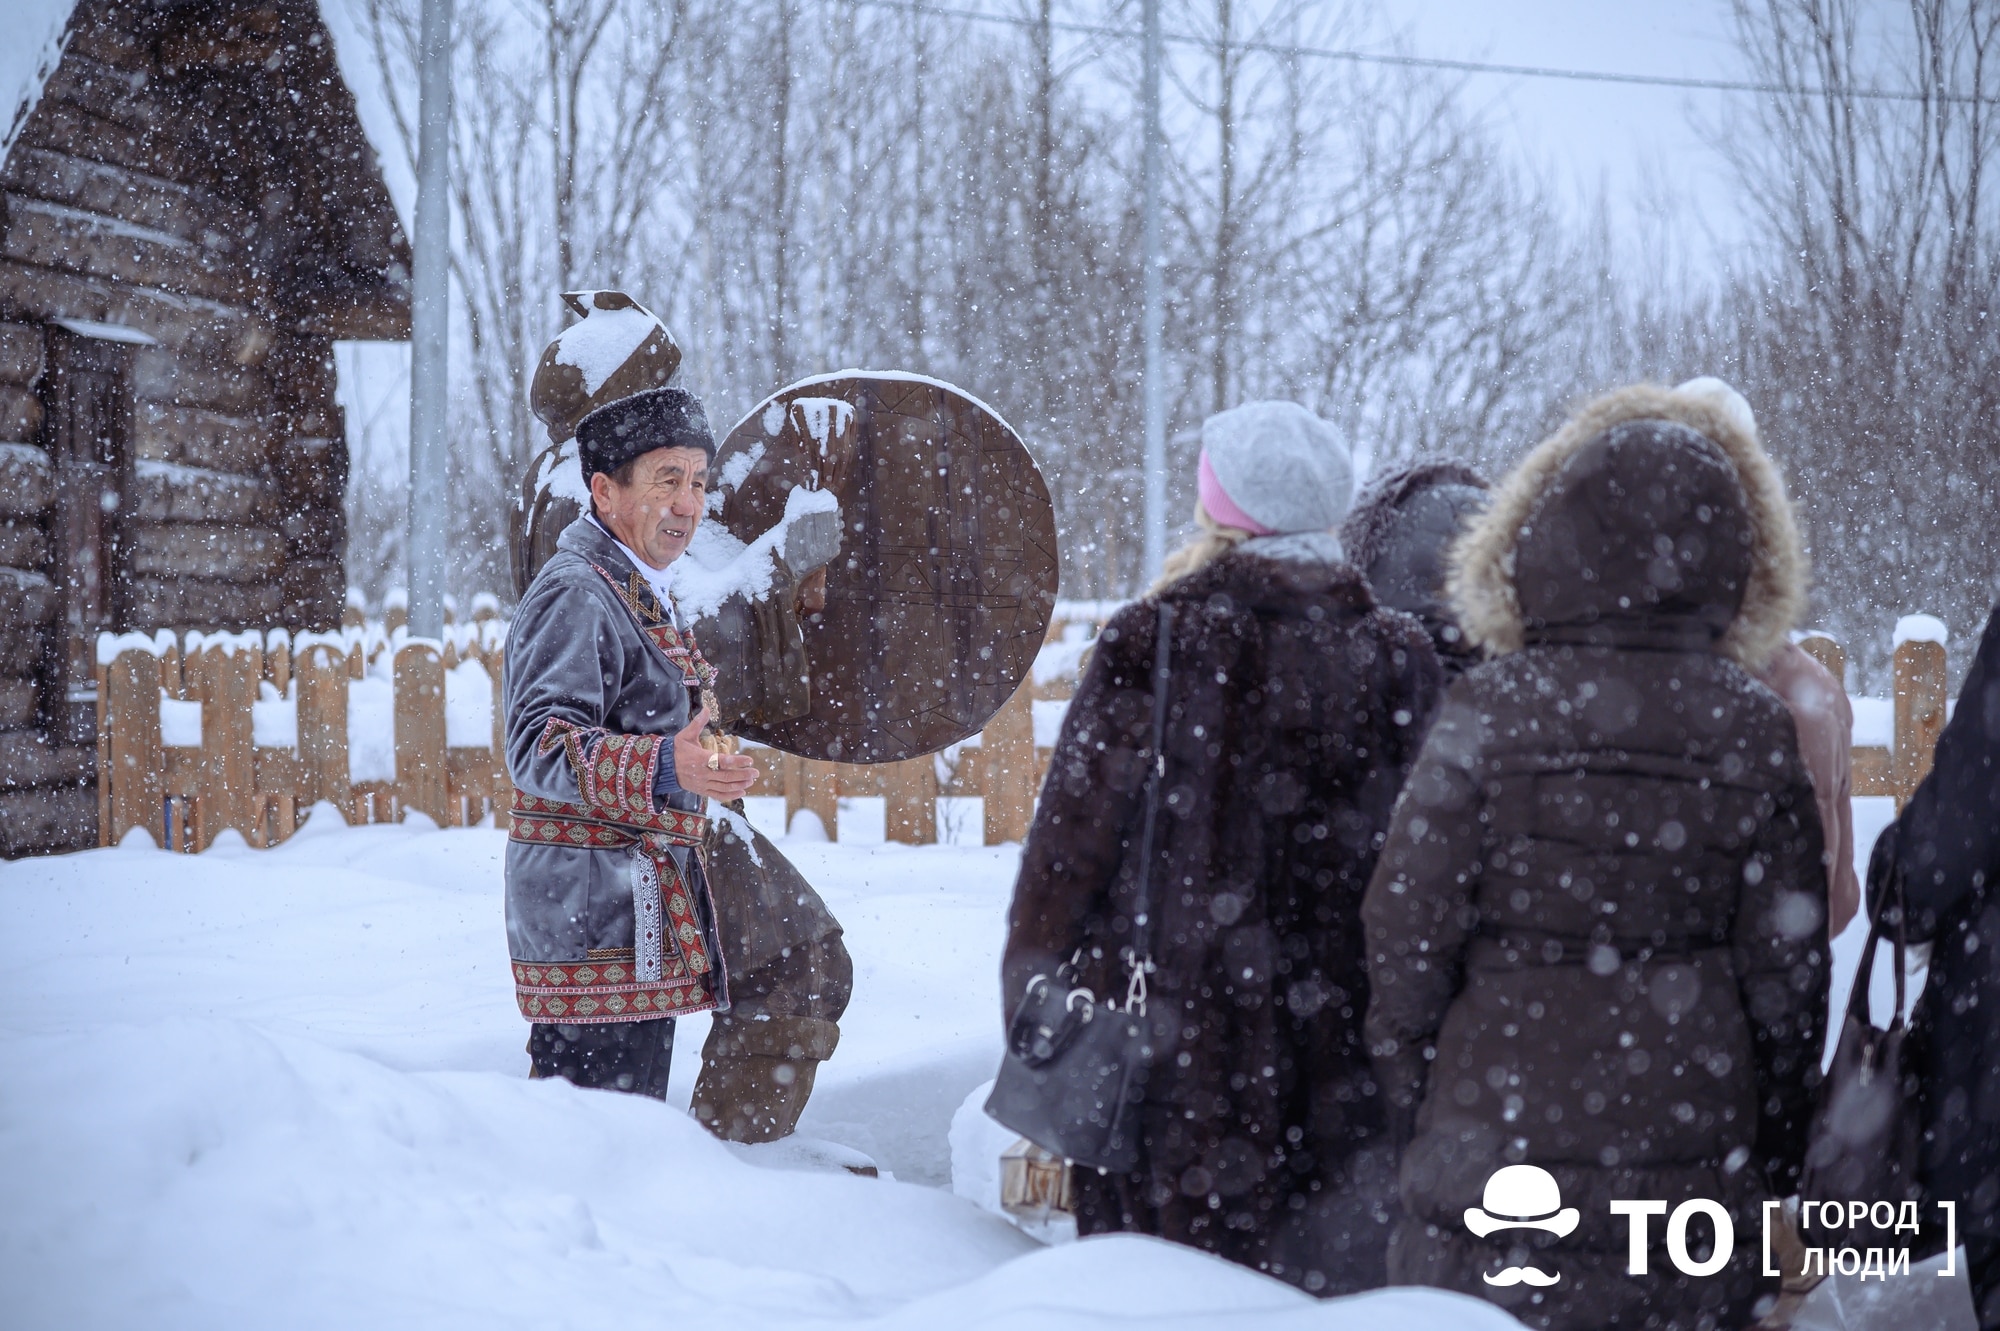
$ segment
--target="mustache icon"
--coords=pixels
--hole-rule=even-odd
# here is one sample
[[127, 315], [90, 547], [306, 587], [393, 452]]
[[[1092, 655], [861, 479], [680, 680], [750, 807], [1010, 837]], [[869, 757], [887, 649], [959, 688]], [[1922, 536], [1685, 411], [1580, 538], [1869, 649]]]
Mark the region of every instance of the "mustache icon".
[[1494, 1274], [1482, 1275], [1484, 1282], [1491, 1286], [1502, 1287], [1524, 1284], [1540, 1287], [1552, 1286], [1560, 1282], [1559, 1274], [1549, 1274], [1533, 1267], [1509, 1266]]

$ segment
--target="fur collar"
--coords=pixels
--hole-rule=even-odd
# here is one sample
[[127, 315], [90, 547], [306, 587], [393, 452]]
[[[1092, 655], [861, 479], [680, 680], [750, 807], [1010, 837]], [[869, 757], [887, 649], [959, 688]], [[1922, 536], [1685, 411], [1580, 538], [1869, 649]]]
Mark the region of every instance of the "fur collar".
[[1747, 500], [1747, 511], [1755, 536], [1752, 567], [1743, 602], [1722, 641], [1722, 651], [1747, 668], [1760, 670], [1782, 646], [1804, 610], [1807, 566], [1782, 479], [1757, 438], [1711, 399], [1646, 383], [1622, 388], [1589, 402], [1552, 436], [1533, 449], [1495, 489], [1491, 504], [1453, 548], [1447, 588], [1458, 619], [1469, 637], [1493, 656], [1520, 649], [1525, 630], [1514, 583], [1515, 549], [1519, 534], [1535, 504], [1567, 460], [1591, 440], [1615, 426], [1631, 420], [1658, 419], [1682, 423], [1713, 441], [1734, 465]]
[[[1337, 554], [1337, 543], [1330, 537], [1323, 543], [1294, 544], [1294, 537], [1276, 537], [1258, 541], [1246, 541], [1158, 593], [1161, 597], [1178, 602], [1203, 602], [1219, 593], [1255, 605], [1295, 605], [1302, 596], [1330, 596], [1364, 611], [1375, 609], [1375, 601], [1361, 573]], [[1330, 547], [1336, 552], [1334, 558], [1319, 558]], [[1269, 553], [1258, 547], [1277, 547]]]

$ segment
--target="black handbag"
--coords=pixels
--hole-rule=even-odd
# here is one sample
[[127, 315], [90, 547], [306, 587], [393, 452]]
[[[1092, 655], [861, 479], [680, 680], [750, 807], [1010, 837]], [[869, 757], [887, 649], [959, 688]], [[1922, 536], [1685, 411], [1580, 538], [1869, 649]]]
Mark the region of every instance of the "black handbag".
[[[1916, 1099], [1916, 1078], [1906, 1062], [1906, 908], [1900, 875], [1891, 875], [1891, 897], [1875, 915], [1849, 999], [1834, 1058], [1823, 1083], [1808, 1142], [1801, 1187], [1802, 1199], [1824, 1202], [1898, 1202], [1918, 1200], [1917, 1160], [1920, 1127]], [[1869, 1014], [1869, 992], [1879, 941], [1893, 923], [1895, 1012], [1886, 1031], [1872, 1026]]]
[[1147, 1014], [1146, 976], [1152, 969], [1151, 883], [1160, 791], [1165, 771], [1164, 747], [1172, 608], [1161, 602], [1153, 680], [1153, 763], [1147, 779], [1131, 946], [1122, 953], [1128, 969], [1127, 993], [1122, 1008], [1075, 984], [1082, 947], [1051, 976], [1033, 977], [1008, 1026], [1006, 1053], [984, 1111], [998, 1122], [1057, 1156], [1104, 1171], [1130, 1173], [1140, 1165], [1139, 1108], [1159, 1042]]

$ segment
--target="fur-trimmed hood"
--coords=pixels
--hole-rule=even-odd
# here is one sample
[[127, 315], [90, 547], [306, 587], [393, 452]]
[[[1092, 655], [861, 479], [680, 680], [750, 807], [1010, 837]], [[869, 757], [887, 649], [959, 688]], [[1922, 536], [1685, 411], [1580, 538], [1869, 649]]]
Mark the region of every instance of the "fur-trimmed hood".
[[1663, 422], [1692, 430], [1713, 445], [1734, 471], [1748, 528], [1749, 558], [1738, 601], [1720, 639], [1720, 649], [1748, 669], [1761, 669], [1782, 644], [1805, 607], [1806, 565], [1784, 484], [1753, 430], [1712, 397], [1648, 384], [1617, 389], [1586, 404], [1556, 433], [1532, 450], [1495, 490], [1491, 504], [1453, 549], [1448, 589], [1457, 617], [1469, 636], [1492, 656], [1520, 649], [1528, 631], [1517, 585], [1517, 562], [1522, 536], [1540, 506], [1557, 492], [1565, 466], [1588, 446], [1631, 422]]

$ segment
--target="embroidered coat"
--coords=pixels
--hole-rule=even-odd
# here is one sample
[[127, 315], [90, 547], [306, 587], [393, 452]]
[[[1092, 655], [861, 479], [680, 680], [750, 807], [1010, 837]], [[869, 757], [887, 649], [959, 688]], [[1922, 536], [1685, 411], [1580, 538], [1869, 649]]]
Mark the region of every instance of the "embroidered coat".
[[521, 601], [507, 639], [504, 697], [508, 770], [518, 795], [506, 864], [506, 923], [518, 1002], [528, 1020], [574, 1024], [637, 1021], [709, 1010], [727, 1002], [705, 873], [695, 848], [706, 826], [699, 796], [681, 791], [663, 808], [653, 796], [659, 763], [671, 761], [672, 739], [699, 707], [697, 671], [708, 672], [689, 638], [676, 633], [636, 569], [602, 530], [581, 519], [571, 525]]

